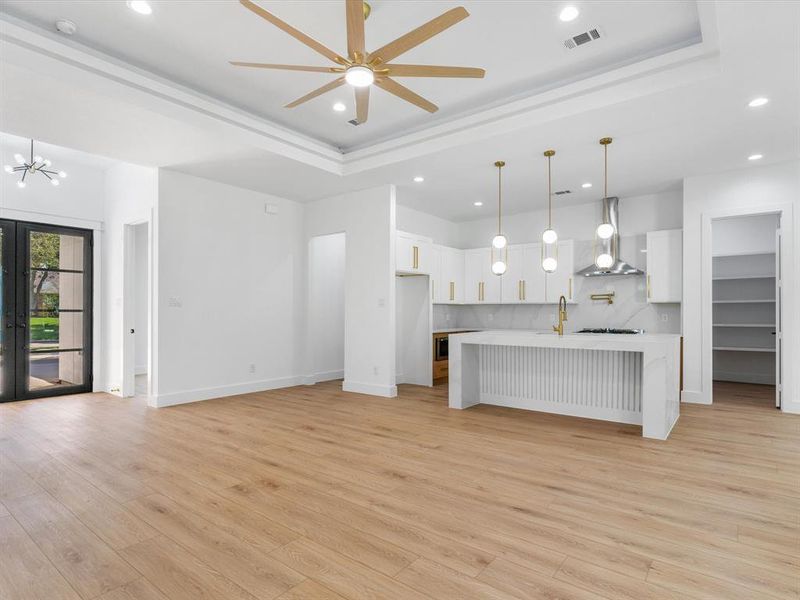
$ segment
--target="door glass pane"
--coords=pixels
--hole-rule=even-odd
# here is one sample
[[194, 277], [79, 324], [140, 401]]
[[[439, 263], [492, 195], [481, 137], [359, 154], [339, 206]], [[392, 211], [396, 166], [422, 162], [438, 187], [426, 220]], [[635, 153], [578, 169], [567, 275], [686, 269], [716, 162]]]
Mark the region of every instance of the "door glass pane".
[[5, 350], [7, 341], [6, 336], [6, 311], [4, 290], [6, 289], [6, 271], [4, 261], [6, 258], [3, 253], [5, 237], [5, 231], [4, 227], [0, 227], [0, 396], [5, 389], [6, 354]]
[[30, 233], [30, 267], [37, 269], [57, 269], [83, 271], [83, 262], [84, 258], [83, 251], [84, 238], [80, 236], [34, 231]]
[[30, 303], [29, 307], [31, 312], [67, 310], [83, 310], [83, 279], [84, 275], [80, 273], [49, 271], [34, 269], [30, 273]]
[[29, 320], [30, 340], [29, 346], [32, 351], [67, 349], [81, 349], [83, 340], [83, 312], [61, 312], [56, 311], [31, 311]]
[[29, 390], [34, 391], [49, 388], [66, 387], [84, 384], [83, 354], [82, 350], [74, 352], [32, 352], [29, 356]]

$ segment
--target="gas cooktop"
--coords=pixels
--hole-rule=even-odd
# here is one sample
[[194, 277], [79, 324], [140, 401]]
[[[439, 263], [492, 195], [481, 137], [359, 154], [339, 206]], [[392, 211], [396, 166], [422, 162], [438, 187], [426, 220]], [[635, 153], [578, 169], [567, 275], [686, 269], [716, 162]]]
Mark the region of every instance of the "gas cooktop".
[[607, 328], [585, 328], [577, 332], [578, 333], [608, 334], [640, 334], [645, 332], [641, 329], [629, 329]]

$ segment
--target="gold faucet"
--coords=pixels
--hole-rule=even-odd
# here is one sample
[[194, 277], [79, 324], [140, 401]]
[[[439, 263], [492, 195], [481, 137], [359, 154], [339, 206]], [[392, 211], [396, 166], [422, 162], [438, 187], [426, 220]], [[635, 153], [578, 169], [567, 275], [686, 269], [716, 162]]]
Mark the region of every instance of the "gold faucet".
[[564, 322], [568, 320], [567, 317], [567, 301], [564, 295], [559, 297], [558, 312], [558, 316], [559, 322], [557, 326], [554, 325], [553, 328], [554, 332], [557, 332], [559, 336], [563, 336], [564, 332]]

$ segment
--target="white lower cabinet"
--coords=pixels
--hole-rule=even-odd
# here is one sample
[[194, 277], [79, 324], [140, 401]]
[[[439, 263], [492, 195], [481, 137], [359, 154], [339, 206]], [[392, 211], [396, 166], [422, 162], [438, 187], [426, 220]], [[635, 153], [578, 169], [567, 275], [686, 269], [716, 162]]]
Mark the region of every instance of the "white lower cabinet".
[[652, 303], [677, 303], [682, 301], [682, 230], [664, 230], [660, 231], [648, 232], [646, 237], [647, 257], [646, 281], [647, 291], [647, 302]]

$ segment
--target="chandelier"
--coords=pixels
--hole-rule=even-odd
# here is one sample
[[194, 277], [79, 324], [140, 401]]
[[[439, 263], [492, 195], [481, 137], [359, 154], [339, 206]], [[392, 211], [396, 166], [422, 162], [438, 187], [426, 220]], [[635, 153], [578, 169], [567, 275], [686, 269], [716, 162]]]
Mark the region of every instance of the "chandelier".
[[30, 154], [29, 159], [18, 153], [13, 156], [18, 166], [6, 165], [4, 167], [5, 172], [11, 174], [18, 173], [22, 174], [21, 179], [17, 182], [17, 186], [22, 189], [27, 185], [26, 178], [29, 179], [33, 177], [38, 173], [47, 178], [54, 187], [60, 185], [60, 180], [67, 177], [66, 171], [56, 171], [50, 169], [52, 163], [50, 160], [34, 154], [34, 140], [31, 140], [30, 147]]

